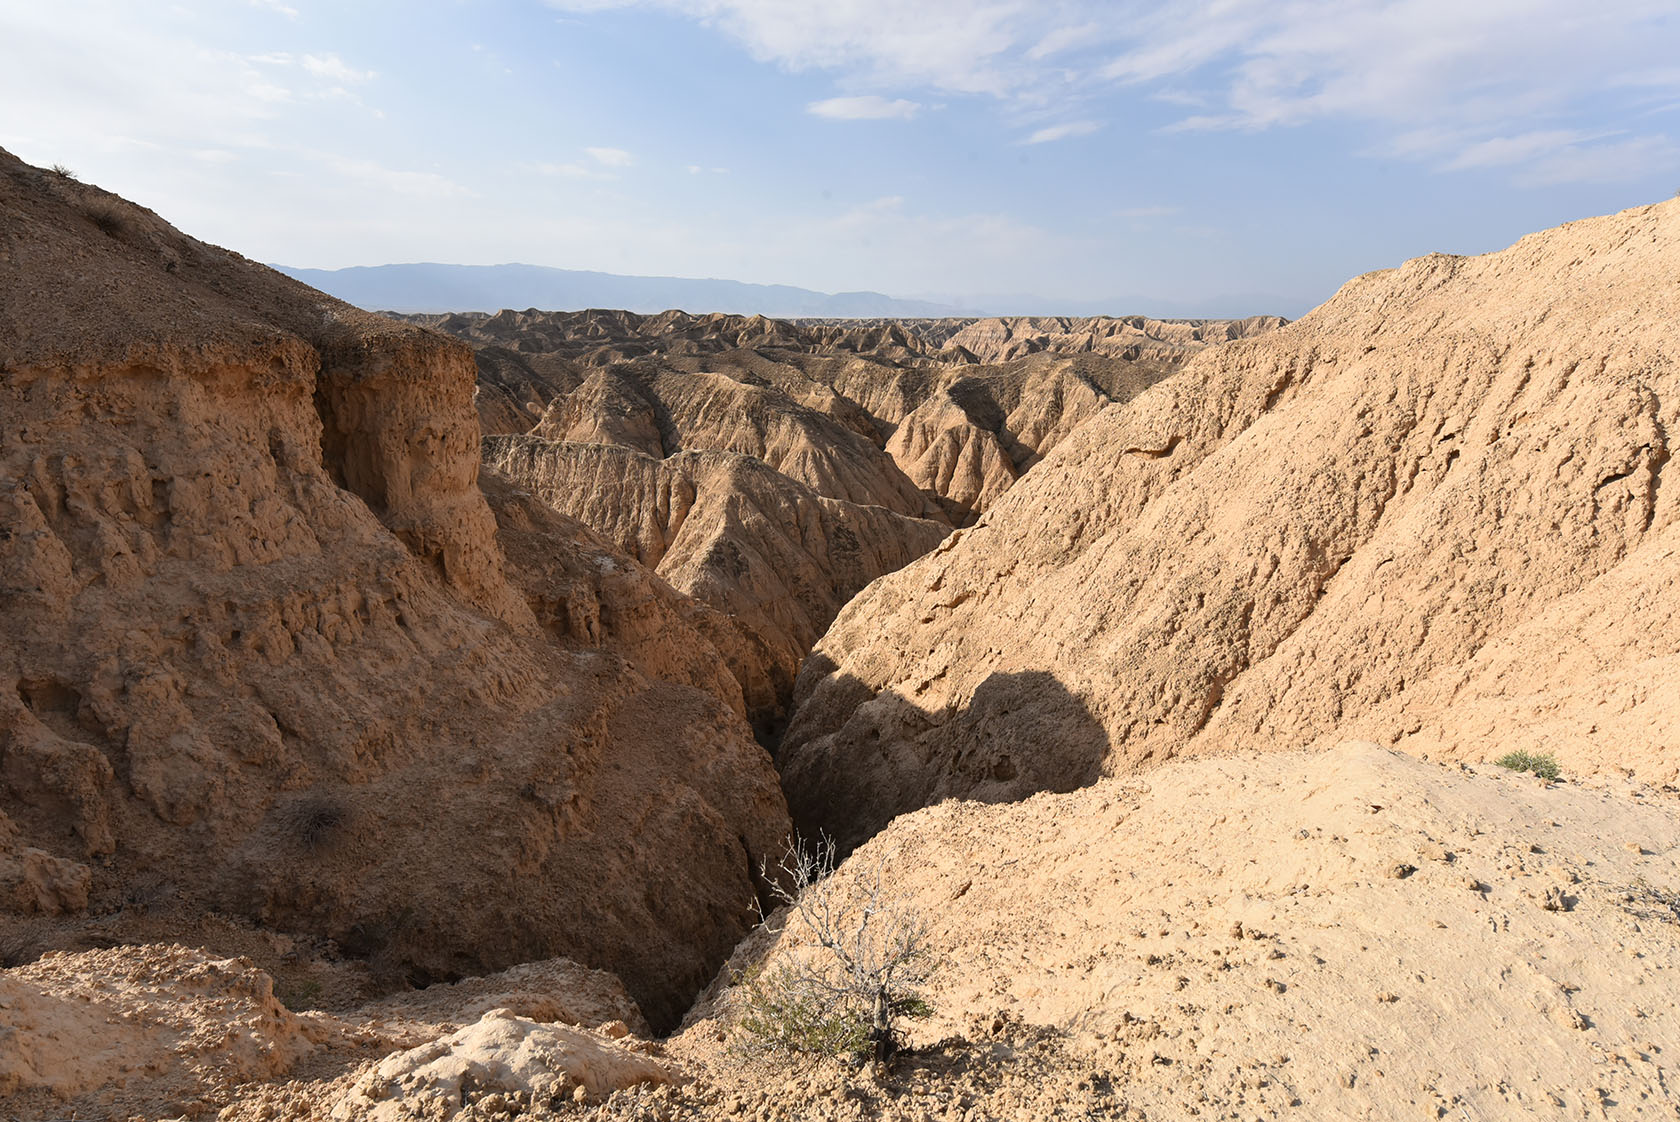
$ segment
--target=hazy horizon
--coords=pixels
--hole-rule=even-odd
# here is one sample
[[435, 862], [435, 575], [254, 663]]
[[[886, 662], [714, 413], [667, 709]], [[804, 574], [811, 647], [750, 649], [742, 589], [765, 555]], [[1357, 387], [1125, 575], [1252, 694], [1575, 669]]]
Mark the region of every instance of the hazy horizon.
[[1249, 311], [1299, 315], [1353, 276], [1428, 252], [1477, 253], [1503, 247], [1529, 231], [1662, 198], [1680, 186], [1680, 12], [1670, 0], [1615, 0], [1589, 11], [1559, 0], [1304, 2], [935, 0], [912, 8], [878, 0], [775, 4], [769, 0], [465, 0], [445, 6], [187, 0], [150, 11], [106, 0], [39, 5], [0, 0], [0, 144], [35, 164], [59, 164], [153, 209], [184, 229], [257, 259], [316, 269], [428, 261], [474, 265], [514, 262], [631, 276], [708, 278], [977, 306], [987, 292], [1069, 306], [1152, 302], [1166, 308], [1253, 297]]
[[[591, 308], [627, 310], [644, 314], [665, 311], [755, 313], [778, 318], [917, 318], [1023, 316], [1150, 316], [1163, 319], [1211, 319], [1269, 315], [1298, 318], [1312, 306], [1291, 306], [1263, 294], [1213, 294], [1183, 302], [1142, 294], [1101, 298], [1056, 298], [1024, 293], [920, 294], [884, 293], [867, 290], [832, 293], [773, 283], [743, 282], [732, 278], [632, 275], [565, 269], [525, 262], [466, 265], [443, 262], [395, 262], [325, 270], [271, 261], [275, 269], [365, 309], [403, 314], [516, 310], [575, 311]], [[804, 306], [815, 296], [835, 306], [818, 310]], [[867, 305], [861, 310], [839, 310], [849, 303]], [[739, 289], [732, 300], [718, 294]], [[531, 272], [556, 275], [530, 278]], [[594, 278], [592, 287], [578, 278]]]

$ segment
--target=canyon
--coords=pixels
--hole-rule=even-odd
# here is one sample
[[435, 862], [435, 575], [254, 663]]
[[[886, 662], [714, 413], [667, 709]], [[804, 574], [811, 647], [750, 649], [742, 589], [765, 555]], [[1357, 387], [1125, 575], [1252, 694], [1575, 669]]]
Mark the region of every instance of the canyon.
[[[288, 1119], [1017, 1118], [1660, 1116], [1672, 1112], [1680, 1029], [1666, 979], [1680, 964], [1680, 506], [1666, 481], [1680, 388], [1680, 199], [1569, 224], [1477, 258], [1434, 255], [1354, 279], [1302, 320], [1159, 321], [1140, 317], [777, 321], [754, 316], [524, 311], [387, 316], [357, 309], [173, 228], [144, 207], [0, 152], [0, 1116]], [[814, 952], [809, 935], [777, 908], [776, 863], [792, 837], [833, 838], [843, 859], [824, 890], [911, 910], [926, 940], [929, 1011], [889, 1066], [792, 1062], [742, 1047], [754, 980]], [[1556, 779], [1495, 762], [1518, 748], [1554, 761]]]

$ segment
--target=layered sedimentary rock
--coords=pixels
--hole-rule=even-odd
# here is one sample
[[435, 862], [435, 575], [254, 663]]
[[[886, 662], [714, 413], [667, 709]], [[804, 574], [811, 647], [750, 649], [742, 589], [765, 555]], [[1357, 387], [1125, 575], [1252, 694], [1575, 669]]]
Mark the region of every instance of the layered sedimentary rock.
[[[558, 441], [532, 435], [486, 437], [483, 454], [489, 471], [596, 529], [611, 543], [724, 617], [695, 621], [711, 636], [744, 689], [755, 726], [767, 735], [778, 727], [801, 660], [843, 604], [877, 577], [927, 552], [949, 531], [942, 523], [908, 518], [878, 506], [853, 504], [825, 497], [752, 457], [720, 452], [684, 452], [659, 459], [620, 445]], [[718, 634], [727, 628], [738, 632], [734, 643]]]
[[1426, 257], [1351, 281], [1329, 302], [1288, 328], [1204, 351], [1174, 377], [1084, 423], [977, 523], [851, 602], [808, 660], [781, 760], [796, 818], [859, 841], [898, 813], [953, 795], [1006, 799], [1142, 768], [1181, 753], [1302, 746], [1352, 734], [1434, 757], [1486, 759], [1516, 748], [1553, 752], [1567, 771], [1630, 770], [1664, 783], [1680, 773], [1680, 595], [1673, 558], [1680, 545], [1680, 504], [1664, 483], [1680, 392], [1679, 201], [1541, 232], [1484, 258]]
[[1089, 353], [1130, 361], [1145, 360], [1170, 364], [1180, 362], [1208, 345], [1261, 335], [1284, 324], [1280, 317], [1259, 315], [1235, 320], [1157, 320], [1139, 316], [1117, 317], [1003, 317], [964, 322], [944, 343], [945, 349], [959, 349], [980, 363], [997, 364], [1045, 351], [1065, 355]]
[[1167, 374], [1170, 365], [1041, 354], [999, 366], [957, 367], [921, 387], [912, 407], [901, 413], [882, 403], [894, 426], [885, 448], [915, 484], [939, 500], [946, 517], [957, 526], [967, 525], [997, 502], [1021, 476], [1076, 427], [1109, 404], [1125, 401]]
[[[870, 582], [931, 548], [939, 533], [921, 520], [964, 526], [999, 499], [1039, 458], [1085, 419], [1160, 379], [1208, 341], [1263, 332], [1276, 320], [1165, 323], [1141, 319], [787, 323], [757, 317], [503, 311], [495, 315], [415, 316], [474, 344], [479, 372], [476, 405], [490, 440], [486, 454], [508, 481], [581, 521], [723, 615], [700, 621], [746, 694], [754, 725], [768, 738], [783, 724], [797, 666], [841, 605]], [[951, 339], [961, 333], [1002, 364], [986, 366]], [[528, 432], [543, 445], [502, 439]], [[742, 456], [773, 470], [753, 471]], [[680, 532], [683, 548], [667, 558]]]
[[692, 315], [676, 310], [651, 315], [609, 310], [549, 312], [532, 309], [494, 313], [418, 314], [402, 318], [439, 329], [482, 347], [501, 347], [525, 356], [548, 355], [598, 367], [637, 358], [721, 355], [736, 351], [855, 355], [895, 364], [925, 359], [947, 364], [1000, 363], [1045, 350], [1063, 354], [1093, 353], [1131, 360], [1175, 361], [1213, 343], [1260, 335], [1285, 323], [1280, 317], [1259, 315], [1237, 320], [1158, 320], [1142, 316], [787, 320], [719, 313]]
[[1260, 335], [1283, 322], [1273, 317], [1220, 321], [1160, 321], [1137, 317], [788, 322], [720, 314], [639, 316], [624, 312], [529, 312], [414, 317], [473, 343], [480, 367], [479, 410], [487, 433], [537, 431], [556, 439], [626, 445], [658, 457], [685, 450], [731, 451], [760, 458], [826, 496], [965, 524], [985, 509], [1060, 438], [1105, 403], [1125, 400], [1212, 343]]
[[654, 367], [615, 366], [594, 372], [576, 391], [551, 405], [532, 434], [552, 439], [625, 446], [660, 458], [686, 451], [724, 451], [754, 458], [818, 494], [856, 504], [874, 505], [915, 518], [937, 509], [892, 460], [867, 437], [826, 414], [802, 404], [780, 389], [717, 373], [670, 371]]
[[[0, 923], [55, 910], [112, 915], [132, 906], [139, 883], [182, 918], [218, 911], [331, 938], [393, 981], [443, 978], [561, 953], [620, 973], [656, 1023], [672, 1019], [753, 919], [755, 863], [778, 848], [788, 823], [773, 769], [742, 716], [742, 698], [677, 593], [577, 528], [503, 495], [494, 514], [480, 490], [473, 361], [466, 347], [431, 332], [359, 312], [236, 256], [181, 235], [148, 211], [0, 153], [0, 430], [0, 812]], [[497, 514], [522, 548], [511, 566], [498, 542]]]

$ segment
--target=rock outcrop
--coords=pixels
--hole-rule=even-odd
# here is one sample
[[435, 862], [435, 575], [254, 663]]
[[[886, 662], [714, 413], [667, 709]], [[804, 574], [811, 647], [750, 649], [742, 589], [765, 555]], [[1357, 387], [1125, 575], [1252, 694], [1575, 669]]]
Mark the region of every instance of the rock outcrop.
[[1553, 752], [1567, 772], [1630, 770], [1660, 783], [1680, 776], [1680, 592], [1673, 559], [1680, 546], [1680, 503], [1663, 483], [1679, 416], [1680, 202], [1668, 202], [1535, 234], [1504, 251], [1473, 259], [1436, 255], [1354, 280], [1309, 316], [1274, 333], [1201, 352], [1176, 376], [1084, 423], [974, 525], [925, 558], [876, 583], [842, 612], [805, 667], [780, 761], [796, 819], [859, 842], [898, 814], [952, 795], [1006, 800], [1154, 765], [1175, 755], [1248, 747], [1296, 747], [1354, 735], [1436, 758], [1490, 759], [1516, 747]]
[[493, 1095], [520, 1105], [599, 1101], [617, 1090], [644, 1084], [668, 1084], [673, 1076], [662, 1064], [577, 1027], [534, 1022], [501, 1008], [487, 1012], [479, 1021], [448, 1036], [387, 1057], [357, 1081], [332, 1109], [331, 1118], [340, 1122], [404, 1122], [419, 1118], [449, 1120], [471, 1103]]
[[1065, 355], [1089, 353], [1130, 361], [1148, 361], [1175, 366], [1208, 345], [1262, 335], [1286, 323], [1279, 317], [1263, 315], [1234, 320], [1157, 320], [1139, 316], [1117, 317], [1001, 317], [966, 322], [943, 342], [945, 351], [959, 350], [977, 363], [996, 364], [1043, 352]]
[[969, 523], [1057, 441], [1103, 404], [1127, 399], [1212, 343], [1258, 336], [1284, 322], [1272, 316], [1222, 321], [1159, 321], [1136, 317], [784, 322], [755, 317], [593, 311], [568, 313], [528, 311], [485, 315], [409, 316], [474, 344], [480, 369], [478, 405], [486, 433], [533, 431], [555, 439], [625, 445], [657, 457], [694, 449], [753, 455], [830, 498], [886, 507], [902, 514]]
[[622, 445], [659, 458], [690, 450], [726, 452], [754, 458], [821, 495], [853, 503], [877, 506], [914, 518], [937, 510], [876, 443], [822, 411], [804, 405], [778, 387], [754, 384], [722, 373], [668, 371], [655, 366], [620, 365], [594, 372], [578, 389], [551, 405], [532, 433], [550, 439]]
[[[534, 312], [412, 317], [473, 343], [479, 370], [476, 404], [486, 433], [486, 461], [515, 485], [581, 521], [722, 615], [695, 622], [723, 653], [762, 738], [772, 741], [785, 721], [795, 672], [839, 607], [873, 580], [931, 549], [941, 534], [932, 523], [966, 525], [999, 499], [1049, 449], [1108, 403], [1128, 399], [1212, 340], [1256, 334], [1275, 326], [1274, 320], [1163, 323], [1141, 319], [792, 323], [740, 316], [634, 315], [623, 312]], [[960, 334], [1002, 364], [984, 367], [952, 339]]]
[[274, 997], [272, 979], [242, 959], [220, 959], [179, 946], [117, 948], [74, 955], [56, 954], [0, 974], [0, 1101], [29, 1113], [31, 1104], [55, 1105], [144, 1080], [149, 1107], [180, 1110], [187, 1101], [283, 1075], [328, 1035], [318, 1021], [289, 1012]]
[[695, 315], [673, 310], [650, 316], [615, 310], [552, 312], [529, 309], [494, 313], [417, 314], [401, 317], [467, 340], [482, 349], [499, 348], [529, 358], [541, 356], [593, 366], [608, 366], [639, 358], [712, 356], [741, 351], [861, 356], [895, 365], [925, 360], [946, 364], [1001, 363], [1045, 351], [1067, 355], [1089, 353], [1129, 360], [1178, 362], [1210, 344], [1265, 334], [1287, 322], [1272, 315], [1233, 320], [1158, 320], [1143, 316], [781, 320], [722, 313]]
[[[801, 660], [843, 605], [879, 575], [899, 567], [933, 548], [949, 530], [943, 524], [905, 517], [881, 507], [828, 499], [755, 458], [722, 452], [684, 452], [659, 459], [620, 445], [558, 441], [530, 435], [486, 437], [483, 454], [488, 471], [597, 529], [613, 546], [653, 569], [681, 591], [715, 610], [714, 618], [695, 619], [741, 684], [754, 726], [768, 739], [779, 729]], [[661, 647], [693, 652], [697, 668], [721, 667], [715, 656], [670, 635], [652, 637]]]
[[469, 1100], [480, 1106], [491, 1093], [520, 1099], [525, 1106], [562, 1102], [568, 1107], [638, 1081], [669, 1081], [661, 1065], [645, 1056], [647, 1025], [615, 976], [560, 959], [525, 964], [502, 973], [434, 986], [339, 1012], [294, 1012], [277, 999], [275, 981], [246, 957], [221, 958], [179, 945], [139, 944], [73, 954], [55, 952], [0, 976], [0, 1103], [8, 1118], [121, 1117], [197, 1117], [227, 1107], [238, 1117], [399, 1118], [454, 1116]]
[[[504, 496], [496, 506], [519, 559], [509, 566], [480, 486], [473, 361], [466, 347], [441, 335], [357, 311], [235, 255], [182, 236], [145, 209], [0, 153], [0, 619], [0, 808], [10, 825], [0, 837], [0, 925], [25, 912], [78, 911], [110, 915], [131, 906], [135, 885], [168, 881], [167, 909], [187, 918], [220, 911], [277, 929], [327, 935], [393, 983], [445, 979], [557, 954], [620, 972], [655, 1024], [671, 1022], [754, 919], [756, 862], [780, 846], [788, 825], [774, 770], [742, 716], [743, 700], [674, 591], [579, 528]], [[660, 628], [689, 649], [661, 649]]]

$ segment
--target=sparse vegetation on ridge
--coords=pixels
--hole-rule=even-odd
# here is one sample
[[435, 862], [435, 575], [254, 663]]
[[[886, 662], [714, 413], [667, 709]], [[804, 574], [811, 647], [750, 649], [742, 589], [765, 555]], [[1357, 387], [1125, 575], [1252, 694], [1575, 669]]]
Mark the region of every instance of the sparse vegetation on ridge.
[[835, 842], [825, 837], [812, 844], [796, 840], [775, 868], [763, 870], [777, 898], [787, 905], [783, 930], [791, 954], [741, 979], [743, 1007], [738, 1024], [748, 1049], [854, 1058], [884, 1063], [903, 1046], [899, 1023], [928, 1016], [932, 1011], [921, 991], [933, 967], [923, 917], [894, 896], [884, 881], [884, 861], [841, 890], [834, 885]]
[[130, 225], [128, 212], [120, 200], [109, 198], [97, 198], [87, 204], [84, 212], [90, 221], [102, 232], [111, 238], [119, 238], [126, 234]]
[[1546, 781], [1556, 781], [1560, 775], [1559, 766], [1553, 755], [1532, 753], [1522, 750], [1517, 750], [1507, 754], [1496, 761], [1499, 766], [1515, 771], [1528, 771]]

